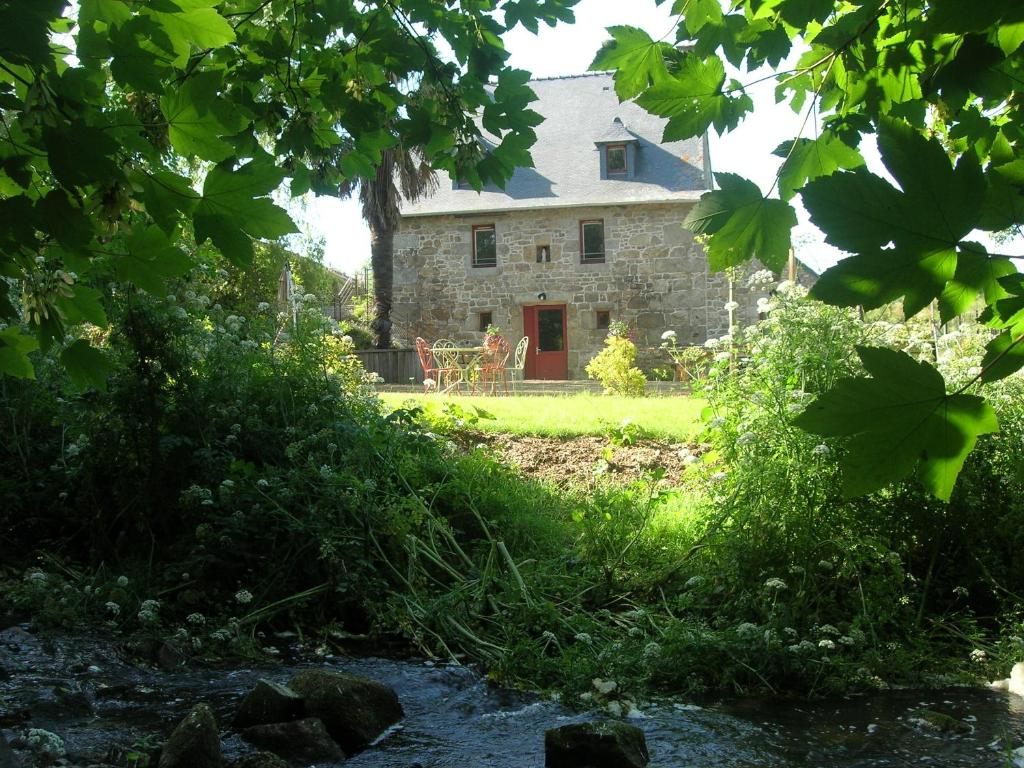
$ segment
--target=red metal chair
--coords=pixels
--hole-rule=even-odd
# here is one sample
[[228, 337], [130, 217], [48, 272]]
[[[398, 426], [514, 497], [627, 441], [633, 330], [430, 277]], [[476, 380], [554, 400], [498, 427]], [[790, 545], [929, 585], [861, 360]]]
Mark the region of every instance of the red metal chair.
[[430, 345], [420, 337], [415, 338], [415, 345], [420, 364], [423, 372], [424, 388], [424, 392], [429, 392], [428, 380], [433, 381], [436, 389], [440, 389], [440, 372], [432, 352]]
[[496, 394], [497, 381], [500, 376], [505, 396], [509, 394], [507, 365], [511, 352], [511, 347], [507, 339], [503, 336], [491, 337], [492, 341], [486, 342], [483, 360], [480, 370], [480, 376], [481, 392], [485, 392], [488, 383], [490, 383], [492, 394]]

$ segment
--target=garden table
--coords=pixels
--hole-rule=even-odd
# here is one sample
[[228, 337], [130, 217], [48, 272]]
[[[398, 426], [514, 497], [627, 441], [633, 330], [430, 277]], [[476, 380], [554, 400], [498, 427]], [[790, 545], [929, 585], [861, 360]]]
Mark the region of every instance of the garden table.
[[482, 346], [462, 347], [444, 345], [435, 346], [431, 349], [438, 363], [438, 367], [444, 371], [447, 381], [444, 387], [439, 387], [440, 392], [447, 393], [460, 388], [463, 382], [468, 383], [472, 392], [475, 386], [472, 374], [479, 366], [486, 349]]

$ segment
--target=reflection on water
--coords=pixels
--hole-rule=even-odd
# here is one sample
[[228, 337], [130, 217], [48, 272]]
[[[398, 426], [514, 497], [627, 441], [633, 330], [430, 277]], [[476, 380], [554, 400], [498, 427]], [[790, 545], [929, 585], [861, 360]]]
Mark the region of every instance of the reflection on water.
[[[905, 691], [807, 704], [746, 700], [704, 709], [669, 700], [644, 708], [645, 718], [632, 721], [646, 732], [654, 768], [693, 766], [720, 768], [806, 766], [815, 768], [924, 765], [957, 768], [1004, 768], [1007, 750], [1024, 741], [1024, 700], [1005, 692], [961, 688], [939, 691]], [[162, 740], [194, 703], [210, 703], [225, 728], [223, 735], [228, 758], [248, 749], [227, 727], [239, 699], [260, 677], [284, 682], [295, 668], [282, 666], [223, 671], [205, 669], [168, 672], [136, 668], [122, 661], [112, 647], [97, 638], [67, 637], [44, 643], [16, 628], [0, 632], [0, 727], [10, 736], [27, 726], [50, 729], [64, 737], [70, 753], [80, 759], [100, 759], [112, 745], [127, 746], [141, 739]], [[376, 659], [328, 659], [322, 665], [379, 680], [398, 691], [407, 717], [372, 748], [345, 763], [353, 768], [409, 768], [419, 762], [424, 768], [484, 766], [495, 768], [531, 768], [543, 766], [543, 733], [549, 727], [589, 718], [569, 711], [555, 702], [534, 695], [492, 688], [466, 668]], [[958, 736], [943, 735], [922, 724], [915, 715], [921, 708], [951, 716], [966, 733]]]

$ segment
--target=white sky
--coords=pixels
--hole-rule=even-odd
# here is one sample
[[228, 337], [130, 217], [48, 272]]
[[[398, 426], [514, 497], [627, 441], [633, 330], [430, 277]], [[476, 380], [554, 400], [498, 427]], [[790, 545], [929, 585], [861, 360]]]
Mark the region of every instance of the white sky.
[[[675, 25], [669, 12], [671, 3], [656, 6], [653, 0], [582, 0], [575, 8], [576, 22], [572, 25], [559, 24], [555, 29], [542, 26], [537, 37], [520, 26], [504, 36], [511, 66], [528, 70], [537, 78], [585, 73], [603, 41], [609, 37], [605, 27], [624, 24], [643, 28], [654, 38], [674, 42]], [[710, 138], [712, 171], [734, 171], [755, 181], [765, 192], [771, 187], [782, 159], [770, 154], [781, 142], [799, 135], [804, 116], [794, 114], [788, 105], [775, 105], [773, 81], [752, 85], [748, 92], [755, 104], [754, 116], [746, 119], [739, 128], [723, 137], [712, 134]], [[326, 263], [342, 271], [352, 273], [370, 260], [369, 235], [356, 201], [321, 198], [311, 201], [299, 217], [306, 235], [326, 240]], [[797, 196], [791, 202], [797, 210], [800, 223], [793, 235], [798, 257], [819, 271], [836, 262], [842, 253], [825, 244], [817, 229], [808, 222]], [[729, 73], [744, 83], [749, 83], [767, 74], [760, 71], [752, 74]], [[884, 173], [875, 153], [868, 152], [867, 162], [873, 171]], [[813, 121], [808, 123], [804, 136], [814, 136]], [[1019, 242], [1014, 250], [1021, 251]]]

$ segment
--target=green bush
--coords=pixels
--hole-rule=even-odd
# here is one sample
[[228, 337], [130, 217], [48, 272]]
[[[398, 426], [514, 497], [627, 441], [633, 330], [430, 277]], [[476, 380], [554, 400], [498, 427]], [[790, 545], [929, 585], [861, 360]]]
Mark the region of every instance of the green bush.
[[634, 365], [637, 353], [635, 344], [624, 336], [609, 333], [605, 340], [605, 348], [587, 364], [586, 371], [589, 377], [600, 382], [607, 394], [618, 394], [628, 396], [640, 396], [644, 394], [646, 381], [643, 372]]

